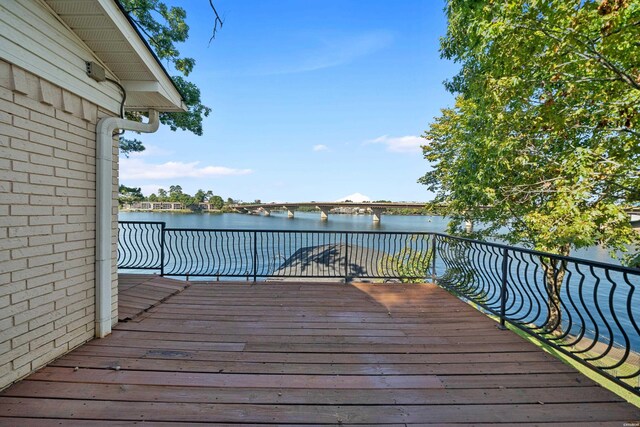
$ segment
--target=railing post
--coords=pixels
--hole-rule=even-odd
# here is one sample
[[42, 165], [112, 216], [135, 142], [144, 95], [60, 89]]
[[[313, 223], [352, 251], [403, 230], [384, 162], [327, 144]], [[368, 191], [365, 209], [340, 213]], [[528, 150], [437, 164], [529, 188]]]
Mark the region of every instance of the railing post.
[[345, 284], [349, 282], [349, 233], [345, 231], [345, 269], [344, 274], [345, 280]]
[[165, 222], [161, 222], [160, 241], [160, 264], [161, 262], [160, 271], [160, 276], [164, 276], [164, 265], [165, 257], [164, 253], [165, 241]]
[[500, 301], [500, 323], [499, 330], [507, 330], [505, 323], [507, 290], [508, 261], [508, 250], [505, 246], [502, 251], [502, 267], [501, 278]]
[[432, 240], [432, 273], [431, 275], [433, 283], [435, 284], [437, 279], [436, 270], [436, 255], [437, 239], [437, 235], [433, 233]]
[[257, 280], [257, 231], [254, 231], [253, 234], [253, 282], [255, 283]]

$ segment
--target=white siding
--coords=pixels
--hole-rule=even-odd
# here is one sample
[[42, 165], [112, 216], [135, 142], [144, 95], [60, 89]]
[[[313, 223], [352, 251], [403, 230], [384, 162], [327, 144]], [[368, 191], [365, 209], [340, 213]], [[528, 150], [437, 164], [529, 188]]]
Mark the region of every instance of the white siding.
[[97, 61], [96, 57], [86, 45], [54, 15], [46, 5], [40, 1], [26, 0], [1, 1], [0, 8], [0, 58], [14, 64], [43, 78], [60, 87], [78, 95], [83, 98], [90, 99], [100, 107], [118, 113], [121, 96], [119, 89], [115, 86], [106, 82], [98, 83], [87, 76], [85, 70], [85, 61]]

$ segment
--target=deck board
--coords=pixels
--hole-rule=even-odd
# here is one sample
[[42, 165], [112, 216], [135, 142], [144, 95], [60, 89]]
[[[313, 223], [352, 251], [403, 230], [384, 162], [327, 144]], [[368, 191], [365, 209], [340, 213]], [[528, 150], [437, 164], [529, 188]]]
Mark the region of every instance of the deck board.
[[126, 321], [134, 319], [151, 308], [165, 301], [170, 297], [182, 292], [189, 284], [188, 282], [160, 277], [155, 275], [119, 275], [118, 316], [118, 321]]
[[118, 425], [137, 421], [161, 425], [317, 424], [400, 426], [517, 423], [528, 425], [543, 423], [620, 425], [640, 419], [640, 410], [509, 331], [497, 330], [495, 322], [433, 285], [395, 284], [390, 285], [280, 282], [276, 283], [186, 283], [148, 276], [121, 275], [120, 300], [124, 319], [133, 319], [116, 325], [111, 336], [87, 344], [0, 393], [0, 425]]

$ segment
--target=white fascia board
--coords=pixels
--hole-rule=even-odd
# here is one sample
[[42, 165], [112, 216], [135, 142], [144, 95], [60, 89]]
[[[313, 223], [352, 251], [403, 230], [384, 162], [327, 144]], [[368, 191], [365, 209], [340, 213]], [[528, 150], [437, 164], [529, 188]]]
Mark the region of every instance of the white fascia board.
[[[167, 108], [166, 104], [172, 104], [172, 102], [167, 96], [160, 83], [152, 81], [127, 81], [125, 80], [120, 82], [128, 94], [128, 101], [124, 108], [128, 111], [137, 111], [141, 109], [151, 108], [160, 111], [166, 111], [179, 112], [187, 109], [181, 98], [179, 107]], [[148, 105], [140, 106], [131, 102], [136, 98], [135, 94], [139, 94], [145, 98], [150, 97], [150, 98], [162, 103], [164, 107], [157, 105]]]
[[177, 108], [184, 109], [184, 104], [181, 96], [170, 79], [162, 68], [158, 63], [155, 57], [144, 42], [140, 38], [136, 30], [132, 26], [116, 4], [116, 0], [96, 0], [109, 18], [114, 24], [125, 38], [132, 49], [140, 58], [159, 84], [159, 93], [169, 100]]

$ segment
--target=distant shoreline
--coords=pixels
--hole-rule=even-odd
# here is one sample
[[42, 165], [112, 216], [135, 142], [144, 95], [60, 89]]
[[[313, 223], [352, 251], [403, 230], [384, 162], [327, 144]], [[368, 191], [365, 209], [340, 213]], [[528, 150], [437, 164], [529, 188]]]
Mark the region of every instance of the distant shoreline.
[[[212, 213], [217, 214], [229, 213], [247, 215], [260, 215], [256, 213], [243, 213], [233, 210], [220, 209], [216, 210], [180, 209], [128, 209], [119, 207], [117, 212], [138, 213], [173, 213], [196, 214]], [[385, 210], [384, 215], [401, 216], [437, 216], [437, 215], [422, 213], [406, 213], [386, 212]], [[373, 215], [370, 213], [363, 213], [355, 212], [351, 213], [347, 212], [331, 212], [332, 215], [342, 215], [365, 216]], [[297, 210], [294, 212], [318, 212], [318, 210]], [[284, 211], [281, 209], [275, 209], [272, 211], [279, 212]]]

